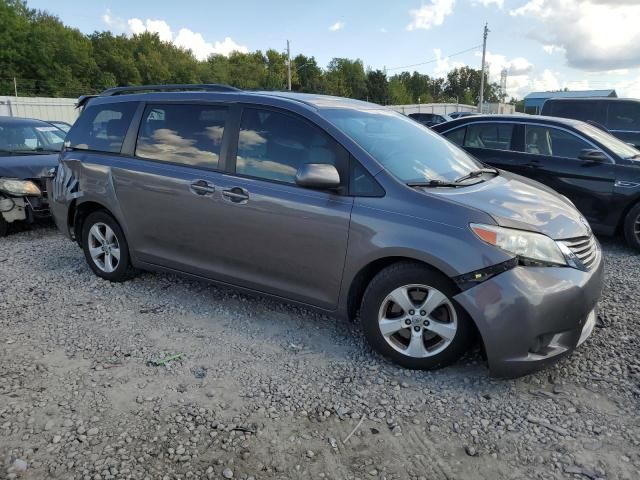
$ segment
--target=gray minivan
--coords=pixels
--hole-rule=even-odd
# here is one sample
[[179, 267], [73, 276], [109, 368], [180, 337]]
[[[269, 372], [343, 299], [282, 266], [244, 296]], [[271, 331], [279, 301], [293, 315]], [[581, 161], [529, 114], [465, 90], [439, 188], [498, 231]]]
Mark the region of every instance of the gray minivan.
[[374, 349], [406, 368], [436, 368], [453, 363], [479, 338], [494, 376], [519, 376], [571, 351], [589, 336], [595, 323], [595, 308], [603, 285], [603, 260], [600, 248], [588, 224], [568, 199], [533, 181], [483, 165], [461, 149], [409, 118], [377, 105], [343, 98], [286, 92], [247, 92], [221, 86], [201, 87], [199, 91], [139, 92], [116, 88], [92, 99], [69, 133], [55, 176], [50, 181], [49, 195], [58, 228], [81, 245], [91, 270], [109, 281], [126, 281], [137, 269], [174, 272], [280, 298], [343, 317], [360, 317], [365, 336]]

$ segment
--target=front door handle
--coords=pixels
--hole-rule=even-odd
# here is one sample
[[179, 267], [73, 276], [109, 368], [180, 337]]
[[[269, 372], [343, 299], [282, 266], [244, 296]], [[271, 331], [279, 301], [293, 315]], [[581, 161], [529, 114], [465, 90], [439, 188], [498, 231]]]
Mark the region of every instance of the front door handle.
[[234, 203], [243, 204], [247, 203], [249, 199], [249, 194], [247, 190], [243, 188], [239, 187], [235, 187], [223, 190], [222, 193], [223, 198]]
[[190, 189], [194, 194], [203, 196], [211, 194], [215, 192], [215, 186], [204, 180], [196, 180], [190, 184]]

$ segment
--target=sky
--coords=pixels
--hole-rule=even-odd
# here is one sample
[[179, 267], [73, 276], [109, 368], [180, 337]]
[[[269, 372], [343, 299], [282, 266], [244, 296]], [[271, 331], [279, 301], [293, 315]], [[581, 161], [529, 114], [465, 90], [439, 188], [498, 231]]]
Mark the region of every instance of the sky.
[[46, 10], [56, 15], [66, 24], [87, 33], [106, 30], [130, 35], [147, 30], [157, 32], [162, 39], [190, 49], [201, 59], [212, 53], [229, 54], [232, 50], [247, 51], [274, 49], [284, 51], [290, 39], [292, 57], [300, 53], [315, 57], [323, 67], [334, 57], [360, 58], [366, 67], [386, 70], [389, 75], [407, 70], [443, 77], [452, 68], [463, 65], [480, 68], [483, 25], [488, 22], [487, 58], [491, 80], [499, 82], [501, 70], [507, 69], [507, 94], [519, 98], [531, 92], [567, 88], [574, 90], [615, 88], [619, 96], [640, 97], [640, 0], [285, 0], [183, 1], [151, 0], [101, 0], [90, 2], [63, 0], [29, 0], [29, 7]]

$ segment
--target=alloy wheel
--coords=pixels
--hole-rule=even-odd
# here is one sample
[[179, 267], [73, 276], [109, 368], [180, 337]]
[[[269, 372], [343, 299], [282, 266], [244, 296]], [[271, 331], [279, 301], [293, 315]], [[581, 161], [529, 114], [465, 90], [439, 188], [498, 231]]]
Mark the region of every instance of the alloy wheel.
[[395, 288], [383, 301], [378, 314], [379, 329], [385, 340], [391, 347], [404, 355], [415, 358], [423, 358], [433, 356], [445, 350], [452, 342], [457, 332], [458, 322], [456, 311], [452, 303], [444, 293], [427, 285], [412, 284]]
[[120, 260], [120, 246], [117, 237], [112, 229], [104, 223], [99, 222], [93, 225], [89, 231], [88, 240], [89, 253], [95, 265], [102, 271], [106, 273], [112, 273], [118, 267]]

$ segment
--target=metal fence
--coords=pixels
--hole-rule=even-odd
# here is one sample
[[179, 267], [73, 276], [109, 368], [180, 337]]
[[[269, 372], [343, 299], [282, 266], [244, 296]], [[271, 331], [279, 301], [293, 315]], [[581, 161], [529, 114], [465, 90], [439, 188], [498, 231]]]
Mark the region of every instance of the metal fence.
[[73, 98], [22, 97], [8, 96], [0, 96], [0, 116], [6, 116], [26, 118], [34, 118], [44, 120], [55, 120], [64, 121], [73, 124], [78, 116], [78, 112], [75, 107], [77, 99]]
[[418, 104], [396, 105], [389, 105], [388, 107], [398, 112], [406, 115], [416, 113], [424, 113], [447, 114], [460, 111], [477, 112], [477, 106], [463, 104], [449, 103], [429, 103], [427, 104]]

